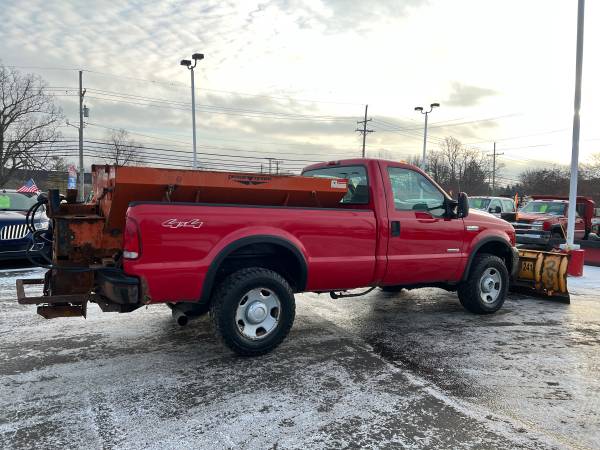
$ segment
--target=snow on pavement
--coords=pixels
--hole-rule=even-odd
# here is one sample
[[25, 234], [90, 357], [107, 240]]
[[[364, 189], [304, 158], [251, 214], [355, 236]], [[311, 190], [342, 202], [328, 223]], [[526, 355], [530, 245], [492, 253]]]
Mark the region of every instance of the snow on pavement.
[[[177, 326], [164, 306], [151, 306], [129, 314], [103, 313], [94, 305], [90, 306], [88, 319], [72, 318], [45, 320], [35, 314], [35, 308], [16, 304], [14, 289], [15, 277], [40, 277], [41, 271], [36, 270], [0, 271], [0, 448], [267, 448], [331, 448], [354, 447], [385, 448], [526, 448], [591, 447], [600, 434], [596, 426], [599, 361], [597, 338], [581, 332], [581, 320], [591, 334], [600, 330], [600, 308], [591, 308], [589, 296], [577, 294], [572, 306], [512, 297], [501, 313], [483, 318], [464, 313], [453, 294], [434, 289], [421, 289], [394, 296], [377, 292], [365, 298], [338, 300], [312, 294], [298, 296], [297, 320], [289, 337], [277, 351], [260, 358], [238, 358], [215, 342], [207, 318], [202, 318], [183, 328]], [[557, 363], [568, 370], [582, 363], [581, 369], [570, 375], [556, 370]], [[579, 401], [580, 418], [571, 411]], [[554, 418], [562, 413], [565, 424]], [[539, 418], [544, 410], [549, 419]]]

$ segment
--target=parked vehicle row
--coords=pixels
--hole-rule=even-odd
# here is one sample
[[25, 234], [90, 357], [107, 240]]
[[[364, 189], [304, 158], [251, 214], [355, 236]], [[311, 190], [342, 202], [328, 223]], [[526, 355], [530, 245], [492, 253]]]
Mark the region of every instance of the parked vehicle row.
[[[478, 196], [470, 198], [470, 206], [493, 214], [511, 223], [515, 229], [517, 244], [532, 245], [547, 248], [553, 247], [564, 241], [566, 233], [568, 218], [568, 197], [541, 195], [531, 195], [527, 203], [517, 211], [513, 200], [509, 198]], [[594, 200], [580, 195], [577, 199], [575, 225], [575, 240], [587, 240], [591, 233], [596, 237], [600, 231], [600, 209], [595, 207]]]
[[[569, 201], [567, 197], [540, 195], [534, 195], [531, 200], [517, 213], [517, 220], [513, 223], [517, 236], [517, 242], [521, 244], [537, 245], [547, 247], [552, 247], [565, 240], [568, 220]], [[579, 195], [576, 200], [575, 235], [576, 240], [586, 240], [592, 231], [595, 208], [594, 200]]]

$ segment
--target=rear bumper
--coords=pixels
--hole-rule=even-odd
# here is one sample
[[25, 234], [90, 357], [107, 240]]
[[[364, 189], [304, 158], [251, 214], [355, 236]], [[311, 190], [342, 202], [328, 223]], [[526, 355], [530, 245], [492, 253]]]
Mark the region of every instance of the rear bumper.
[[140, 282], [138, 278], [127, 275], [121, 271], [116, 269], [98, 270], [95, 275], [95, 290], [96, 294], [100, 295], [114, 303], [123, 304], [136, 304], [140, 303]]

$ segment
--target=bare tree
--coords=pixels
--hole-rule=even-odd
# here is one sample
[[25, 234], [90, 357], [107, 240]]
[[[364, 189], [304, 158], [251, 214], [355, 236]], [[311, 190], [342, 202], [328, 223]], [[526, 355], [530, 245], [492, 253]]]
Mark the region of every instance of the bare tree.
[[586, 177], [592, 179], [590, 178], [600, 179], [600, 153], [593, 153], [589, 159], [588, 163], [581, 168]]
[[487, 181], [491, 172], [490, 161], [483, 153], [476, 149], [466, 147], [458, 140], [452, 137], [446, 137], [438, 149], [428, 153], [428, 172], [432, 178], [447, 190], [455, 195], [462, 190], [472, 195], [479, 194], [487, 194], [489, 190], [489, 185]]
[[128, 132], [123, 129], [118, 130], [114, 130], [107, 135], [108, 148], [104, 157], [107, 164], [113, 164], [119, 166], [136, 165], [140, 165], [145, 161], [144, 148], [131, 139]]
[[42, 79], [31, 74], [22, 74], [16, 70], [0, 65], [0, 186], [4, 185], [18, 169], [28, 170], [45, 169], [51, 157], [53, 146], [59, 136], [57, 128], [62, 118], [62, 114], [59, 108], [55, 106], [53, 98], [45, 92], [46, 86]]

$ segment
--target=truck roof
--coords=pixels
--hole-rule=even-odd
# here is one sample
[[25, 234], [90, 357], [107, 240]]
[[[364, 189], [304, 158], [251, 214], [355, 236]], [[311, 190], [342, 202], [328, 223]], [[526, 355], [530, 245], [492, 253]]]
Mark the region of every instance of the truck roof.
[[383, 162], [397, 164], [408, 167], [417, 169], [421, 172], [421, 169], [405, 161], [399, 161], [387, 160], [376, 158], [352, 158], [350, 159], [346, 159], [334, 160], [312, 164], [304, 168], [302, 172], [309, 170], [313, 170], [326, 167], [332, 167], [344, 165], [363, 165], [368, 162], [372, 161], [379, 162]]
[[[568, 196], [546, 195], [530, 195], [529, 197], [535, 200], [548, 200], [563, 201], [568, 202], [569, 198]], [[595, 206], [595, 202], [590, 197], [584, 196], [576, 196], [576, 202], [581, 203], [589, 203]]]
[[514, 199], [510, 197], [496, 196], [495, 196], [475, 195], [474, 196], [470, 196], [470, 198], [478, 198], [491, 199], [510, 200], [514, 200]]

